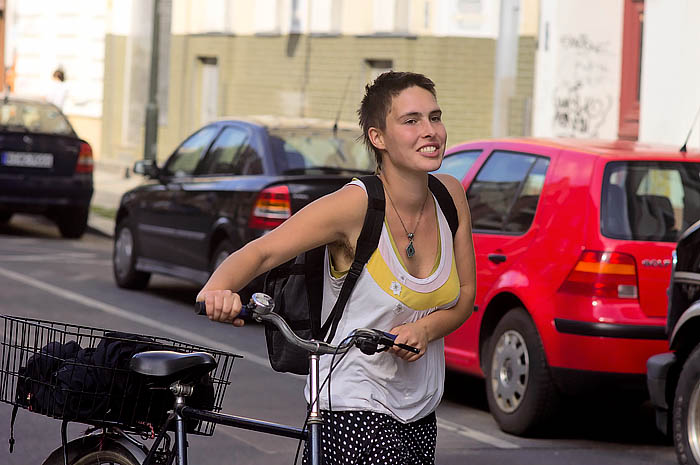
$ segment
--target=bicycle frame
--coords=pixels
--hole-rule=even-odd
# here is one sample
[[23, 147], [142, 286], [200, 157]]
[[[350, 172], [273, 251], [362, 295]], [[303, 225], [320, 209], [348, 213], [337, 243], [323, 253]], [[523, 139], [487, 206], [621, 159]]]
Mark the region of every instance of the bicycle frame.
[[287, 425], [262, 420], [192, 408], [186, 405], [186, 396], [187, 386], [182, 386], [177, 383], [171, 387], [175, 394], [175, 400], [174, 409], [159, 432], [142, 465], [150, 465], [153, 458], [170, 425], [174, 422], [175, 426], [175, 447], [179, 465], [187, 465], [188, 461], [187, 448], [187, 435], [185, 419], [192, 419], [211, 422], [217, 424], [271, 434], [278, 436], [307, 441], [309, 446], [309, 457], [311, 465], [321, 465], [321, 426], [323, 422], [318, 401], [320, 391], [319, 376], [319, 355], [310, 353], [309, 358], [310, 388], [311, 394], [310, 413], [307, 421], [308, 429], [304, 429]]

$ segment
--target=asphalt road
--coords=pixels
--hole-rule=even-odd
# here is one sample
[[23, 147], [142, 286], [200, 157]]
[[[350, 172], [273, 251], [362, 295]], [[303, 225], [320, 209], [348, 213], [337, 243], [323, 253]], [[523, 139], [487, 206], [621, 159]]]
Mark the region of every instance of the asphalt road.
[[[236, 362], [223, 406], [224, 412], [300, 426], [304, 418], [303, 377], [276, 373], [268, 366], [262, 328], [257, 324], [235, 329], [194, 315], [191, 307], [198, 288], [183, 281], [155, 276], [146, 292], [123, 291], [114, 285], [111, 273], [111, 239], [89, 233], [80, 240], [63, 240], [51, 223], [28, 216], [16, 215], [8, 225], [0, 227], [0, 314], [23, 316], [171, 338], [241, 354], [244, 358]], [[578, 464], [675, 464], [673, 448], [655, 431], [652, 412], [648, 405], [593, 399], [571, 401], [561, 413], [561, 419], [552, 433], [541, 438], [520, 438], [501, 432], [488, 412], [483, 392], [484, 382], [449, 372], [444, 399], [437, 412], [439, 429], [437, 463], [451, 465], [516, 463], [520, 465]], [[292, 464], [297, 445], [294, 440], [218, 426], [213, 437], [190, 437], [190, 464]], [[60, 442], [60, 422], [20, 409], [14, 428], [15, 453], [7, 453], [11, 406], [0, 402], [0, 464], [9, 465], [39, 464]], [[68, 430], [70, 438], [80, 434], [85, 425], [71, 424]], [[0, 380], [0, 398], [4, 391]]]

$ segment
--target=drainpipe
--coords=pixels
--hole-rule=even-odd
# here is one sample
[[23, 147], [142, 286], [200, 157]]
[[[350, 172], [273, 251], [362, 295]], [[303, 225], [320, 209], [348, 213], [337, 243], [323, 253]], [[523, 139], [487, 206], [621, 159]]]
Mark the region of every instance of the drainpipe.
[[159, 37], [159, 23], [160, 19], [159, 12], [159, 0], [153, 0], [153, 16], [151, 54], [150, 72], [148, 102], [146, 106], [145, 132], [144, 153], [144, 159], [156, 160], [157, 147], [158, 114], [157, 93], [158, 71]]
[[508, 124], [509, 108], [511, 100], [515, 94], [515, 83], [517, 74], [518, 45], [520, 10], [520, 0], [501, 0], [498, 38], [496, 48], [494, 78], [494, 90], [492, 132], [492, 137], [503, 137], [508, 135]]

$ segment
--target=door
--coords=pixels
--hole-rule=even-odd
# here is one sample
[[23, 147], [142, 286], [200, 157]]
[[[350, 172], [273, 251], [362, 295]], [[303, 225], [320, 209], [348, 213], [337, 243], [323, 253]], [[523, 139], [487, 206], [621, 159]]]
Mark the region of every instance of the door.
[[[498, 280], [521, 259], [537, 233], [537, 229], [532, 227], [550, 158], [526, 153], [493, 150], [467, 189], [467, 197], [471, 213], [477, 275], [477, 289], [475, 303], [481, 313], [485, 310], [487, 297], [502, 286]], [[470, 318], [467, 323], [446, 338], [446, 345], [477, 363], [478, 323], [482, 318]]]
[[183, 246], [187, 244], [187, 237], [191, 232], [184, 228], [181, 219], [181, 212], [177, 205], [177, 196], [182, 189], [183, 184], [191, 180], [201, 159], [220, 130], [219, 125], [212, 125], [203, 128], [185, 140], [170, 157], [163, 168], [161, 176], [162, 182], [150, 191], [144, 194], [139, 204], [139, 211], [137, 233], [142, 254], [147, 259], [158, 261], [157, 266], [169, 266], [183, 262]]
[[208, 124], [214, 121], [218, 118], [218, 99], [219, 77], [218, 60], [214, 57], [199, 57], [200, 67], [200, 125]]

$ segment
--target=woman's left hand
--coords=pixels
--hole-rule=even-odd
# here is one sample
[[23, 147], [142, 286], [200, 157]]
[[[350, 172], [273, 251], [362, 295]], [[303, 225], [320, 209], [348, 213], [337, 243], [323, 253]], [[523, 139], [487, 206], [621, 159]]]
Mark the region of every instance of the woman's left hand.
[[396, 335], [395, 344], [402, 343], [414, 347], [420, 351], [418, 354], [402, 349], [395, 345], [391, 347], [390, 351], [400, 358], [409, 362], [415, 361], [422, 357], [427, 350], [428, 340], [428, 336], [426, 330], [420, 325], [416, 323], [407, 323], [394, 328], [389, 332]]

